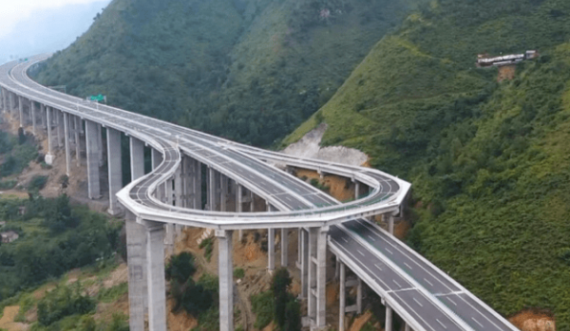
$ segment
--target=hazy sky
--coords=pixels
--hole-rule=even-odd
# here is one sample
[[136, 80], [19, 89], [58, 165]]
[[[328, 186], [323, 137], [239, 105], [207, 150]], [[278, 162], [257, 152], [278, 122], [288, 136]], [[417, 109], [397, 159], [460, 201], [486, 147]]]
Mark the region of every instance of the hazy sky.
[[65, 48], [79, 36], [86, 31], [93, 22], [93, 17], [109, 4], [110, 0], [0, 0], [0, 64], [6, 61], [24, 56], [28, 56], [40, 53], [53, 52]]
[[33, 12], [46, 9], [53, 9], [67, 5], [74, 4], [87, 4], [95, 2], [101, 2], [101, 0], [0, 0], [0, 38], [9, 34], [17, 24], [19, 22], [28, 19]]

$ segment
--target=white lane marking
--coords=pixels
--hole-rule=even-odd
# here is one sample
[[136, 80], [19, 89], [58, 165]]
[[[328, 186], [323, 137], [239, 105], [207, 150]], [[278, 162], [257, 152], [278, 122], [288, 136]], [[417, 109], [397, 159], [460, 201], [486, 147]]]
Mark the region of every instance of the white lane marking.
[[[433, 270], [429, 270], [424, 266], [414, 259], [414, 256], [408, 251], [404, 249], [401, 249], [387, 239], [382, 236], [383, 233], [381, 232], [375, 227], [368, 222], [364, 220], [358, 220], [362, 227], [363, 226], [367, 228], [375, 234], [384, 242], [392, 247], [396, 249], [410, 260], [415, 264], [421, 269], [429, 274], [436, 280], [448, 289], [453, 290], [448, 284], [437, 277], [433, 274]], [[448, 281], [447, 280], [444, 276], [444, 280]], [[419, 261], [423, 262], [420, 258]]]
[[423, 278], [425, 282], [426, 282], [431, 286], [433, 287], [434, 285], [428, 280], [424, 277], [425, 278]]
[[341, 237], [345, 243], [348, 243], [348, 241], [345, 237]]
[[410, 265], [405, 262], [403, 262], [409, 269], [413, 270], [413, 269]]
[[471, 317], [472, 320], [476, 322], [479, 326], [483, 327], [483, 325], [473, 317]]
[[381, 271], [383, 271], [383, 269], [377, 264], [375, 264], [375, 267]]
[[436, 321], [445, 329], [447, 329], [446, 325], [443, 324], [440, 320], [436, 318]]
[[447, 297], [446, 299], [448, 300], [456, 306], [457, 306], [457, 303], [452, 300], [451, 298]]
[[413, 300], [421, 307], [423, 307], [423, 306], [414, 296]]
[[401, 285], [397, 282], [395, 281], [397, 280], [393, 279], [392, 280], [397, 286], [401, 288]]
[[376, 241], [377, 240], [372, 237], [373, 236], [368, 235], [368, 238], [372, 240], [372, 241]]
[[364, 257], [365, 256], [363, 252], [357, 249], [357, 252]]
[[386, 251], [392, 255], [393, 255], [393, 252], [386, 248], [385, 249]]

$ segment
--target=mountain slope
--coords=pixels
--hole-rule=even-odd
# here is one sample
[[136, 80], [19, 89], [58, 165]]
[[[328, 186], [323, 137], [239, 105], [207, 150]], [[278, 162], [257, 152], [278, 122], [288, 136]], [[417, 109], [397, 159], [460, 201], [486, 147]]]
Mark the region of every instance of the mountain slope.
[[[357, 148], [369, 154], [373, 166], [408, 179], [414, 184], [415, 224], [409, 239], [411, 245], [504, 315], [511, 315], [525, 308], [545, 309], [553, 312], [560, 330], [570, 329], [570, 298], [567, 285], [570, 281], [570, 220], [570, 160], [568, 147], [570, 116], [570, 3], [558, 0], [496, 1], [461, 1], [441, 0], [432, 3], [407, 19], [402, 28], [379, 42], [326, 105], [283, 142], [290, 143], [324, 120], [329, 126], [322, 142]], [[487, 51], [492, 54], [518, 52], [537, 48], [541, 53], [541, 58], [518, 65], [515, 80], [496, 83], [497, 69], [475, 69], [476, 54]]]
[[67, 85], [67, 92], [80, 96], [103, 93], [107, 95], [110, 103], [124, 108], [257, 145], [269, 146], [289, 133], [327, 101], [374, 44], [403, 18], [413, 4], [424, 0], [391, 1], [387, 0], [309, 0], [305, 1], [287, 0], [188, 0], [114, 0], [89, 30], [70, 47], [47, 61], [37, 75], [39, 82], [49, 85]]

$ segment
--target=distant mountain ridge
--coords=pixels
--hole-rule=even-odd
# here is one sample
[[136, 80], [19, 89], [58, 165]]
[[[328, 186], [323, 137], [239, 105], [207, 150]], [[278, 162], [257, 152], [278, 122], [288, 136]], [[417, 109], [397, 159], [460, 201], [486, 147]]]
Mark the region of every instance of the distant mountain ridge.
[[103, 0], [85, 4], [78, 4], [68, 5], [51, 9], [45, 9], [34, 12], [29, 19], [26, 19], [18, 23], [10, 34], [0, 38], [0, 64], [15, 59], [42, 53], [53, 52], [63, 49], [68, 46], [78, 37], [88, 29], [97, 13], [99, 12], [108, 4], [109, 0]]

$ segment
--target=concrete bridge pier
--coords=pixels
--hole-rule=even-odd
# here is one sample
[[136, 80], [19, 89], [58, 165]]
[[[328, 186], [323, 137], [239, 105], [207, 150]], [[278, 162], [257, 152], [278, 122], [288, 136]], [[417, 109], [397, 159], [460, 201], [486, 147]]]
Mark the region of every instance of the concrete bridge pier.
[[46, 120], [48, 147], [48, 152], [45, 156], [45, 160], [46, 164], [51, 165], [52, 165], [54, 160], [52, 141], [53, 140], [52, 133], [52, 108], [48, 107], [46, 107]]
[[233, 231], [229, 230], [216, 230], [216, 236], [218, 240], [219, 254], [219, 291], [220, 331], [234, 331], [233, 319], [234, 315], [233, 310], [233, 256], [232, 239]]
[[[236, 204], [235, 202], [236, 207], [235, 211], [239, 213], [241, 213], [243, 208], [243, 186], [239, 184], [236, 184]], [[243, 239], [243, 230], [239, 228], [238, 233], [238, 240], [241, 242]]]
[[24, 125], [23, 105], [23, 104], [21, 96], [18, 96], [18, 100], [19, 114], [19, 126], [21, 129]]
[[[136, 138], [131, 136], [130, 139], [130, 157], [131, 177], [131, 181], [133, 181], [143, 176], [144, 176], [144, 143], [140, 140]], [[98, 158], [98, 155], [95, 156]]]
[[70, 143], [70, 136], [69, 121], [68, 117], [70, 116], [66, 113], [63, 113], [64, 138], [65, 151], [66, 165], [66, 175], [69, 176], [70, 174], [71, 168], [71, 164]]
[[81, 118], [77, 116], [74, 117], [75, 127], [75, 132], [74, 130], [75, 136], [75, 146], [76, 152], [75, 150], [76, 157], [76, 161], [77, 167], [81, 167], [81, 139], [80, 135], [83, 131], [82, 122]]
[[326, 251], [328, 227], [315, 227], [309, 229], [309, 251], [308, 298], [308, 316], [310, 320], [310, 326], [311, 330], [324, 330], [326, 323]]
[[98, 152], [99, 162], [99, 167], [102, 167], [104, 163], [104, 145], [102, 139], [102, 126], [101, 124], [97, 124], [97, 132], [98, 144], [100, 147]]
[[166, 331], [166, 313], [166, 290], [165, 271], [164, 248], [164, 238], [165, 232], [163, 223], [144, 221], [144, 225], [146, 229], [147, 245], [146, 247], [147, 261], [148, 304], [149, 331]]
[[30, 103], [32, 122], [32, 132], [35, 137], [36, 135], [36, 113], [35, 102], [31, 100], [30, 99]]
[[96, 123], [89, 120], [85, 120], [86, 124], [86, 145], [87, 163], [88, 185], [88, 195], [90, 199], [99, 199], [101, 196], [100, 186], [99, 165], [98, 154], [101, 147], [99, 144], [99, 140], [97, 137], [98, 132]]
[[308, 247], [309, 243], [309, 234], [307, 230], [303, 228], [300, 228], [300, 248], [299, 246], [300, 252], [300, 268], [301, 288], [301, 292], [300, 296], [302, 300], [307, 299], [309, 291], [308, 281], [309, 267], [309, 251]]
[[121, 134], [121, 132], [111, 128], [107, 128], [107, 154], [109, 190], [109, 206], [108, 213], [115, 216], [121, 212], [121, 208], [116, 195], [123, 187], [122, 166]]
[[385, 313], [386, 318], [385, 323], [385, 331], [392, 331], [392, 326], [393, 312], [391, 307], [386, 303], [385, 305], [386, 309], [386, 315]]
[[[60, 109], [56, 111], [57, 115], [57, 145], [59, 149], [63, 148], [64, 130], [63, 117], [63, 113]], [[100, 147], [102, 146], [98, 145], [100, 149]]]
[[46, 111], [46, 107], [44, 104], [40, 104], [40, 116], [42, 124], [42, 128], [45, 130], [47, 130], [47, 118], [46, 120], [47, 115]]
[[289, 229], [287, 228], [282, 228], [281, 231], [281, 266], [283, 267], [287, 267], [288, 263], [288, 239]]
[[[270, 274], [274, 271], [275, 267], [275, 229], [273, 228], [268, 228], [268, 261], [268, 271]], [[268, 202], [267, 205], [267, 211], [270, 212], [275, 210]]]
[[128, 259], [128, 285], [129, 307], [129, 325], [131, 331], [144, 331], [145, 313], [145, 298], [147, 297], [146, 284], [147, 280], [146, 253], [146, 233], [145, 229], [142, 225], [137, 223], [133, 215], [129, 212], [126, 221], [127, 255]]

